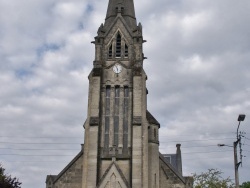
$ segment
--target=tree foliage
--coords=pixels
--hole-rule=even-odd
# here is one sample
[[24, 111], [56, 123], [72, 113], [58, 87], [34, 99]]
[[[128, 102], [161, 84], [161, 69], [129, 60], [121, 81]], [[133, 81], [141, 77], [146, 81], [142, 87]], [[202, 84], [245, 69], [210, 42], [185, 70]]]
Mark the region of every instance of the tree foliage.
[[194, 188], [234, 188], [234, 185], [232, 181], [229, 177], [225, 179], [221, 177], [222, 172], [216, 169], [208, 169], [208, 171], [207, 172], [203, 172], [200, 174], [193, 174], [194, 180]]
[[240, 188], [250, 188], [250, 181], [246, 182], [243, 182], [241, 186], [240, 184]]
[[9, 175], [5, 174], [5, 170], [0, 163], [0, 188], [21, 188], [21, 184], [17, 178], [15, 177], [13, 178]]

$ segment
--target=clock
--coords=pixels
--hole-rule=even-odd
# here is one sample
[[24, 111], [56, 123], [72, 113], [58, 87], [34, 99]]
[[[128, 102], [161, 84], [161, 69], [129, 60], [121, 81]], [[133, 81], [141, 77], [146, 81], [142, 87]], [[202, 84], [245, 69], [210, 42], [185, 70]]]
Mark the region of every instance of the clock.
[[113, 71], [117, 74], [119, 74], [122, 70], [122, 66], [118, 64], [115, 64], [113, 67]]

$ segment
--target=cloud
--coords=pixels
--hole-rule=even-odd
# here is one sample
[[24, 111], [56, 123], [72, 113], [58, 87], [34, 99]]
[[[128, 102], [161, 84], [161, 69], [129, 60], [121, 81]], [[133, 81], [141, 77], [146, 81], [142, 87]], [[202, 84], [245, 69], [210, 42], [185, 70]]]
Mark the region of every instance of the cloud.
[[[240, 127], [241, 131], [246, 132], [243, 147], [243, 155], [249, 156], [248, 148], [250, 135], [248, 116], [250, 112], [249, 61], [250, 57], [249, 48], [250, 19], [249, 14], [250, 2], [245, 0], [238, 2], [225, 0], [219, 1], [178, 1], [161, 0], [156, 3], [148, 0], [136, 0], [135, 5], [137, 21], [143, 23], [143, 38], [148, 41], [144, 45], [144, 54], [149, 59], [144, 61], [144, 68], [148, 76], [147, 87], [149, 91], [148, 100], [148, 108], [161, 124], [160, 133], [160, 150], [164, 153], [175, 153], [175, 143], [182, 143], [184, 175], [189, 175], [195, 172], [205, 171], [209, 168], [218, 168], [225, 172], [224, 177], [233, 176], [233, 151], [229, 148], [217, 148], [218, 143], [232, 144], [236, 140], [237, 115], [244, 112], [247, 116], [245, 120]], [[104, 22], [108, 1], [73, 0], [69, 2], [64, 0], [25, 0], [16, 1], [0, 1], [0, 81], [1, 85], [0, 118], [1, 126], [0, 141], [0, 159], [7, 171], [20, 179], [26, 188], [43, 187], [46, 174], [58, 174], [79, 151], [84, 139], [84, 131], [82, 127], [87, 114], [88, 90], [88, 75], [93, 65], [94, 55], [94, 47], [90, 42], [94, 40], [98, 27]], [[243, 158], [243, 168], [240, 168], [240, 181], [248, 181], [247, 170], [250, 164], [247, 158]]]

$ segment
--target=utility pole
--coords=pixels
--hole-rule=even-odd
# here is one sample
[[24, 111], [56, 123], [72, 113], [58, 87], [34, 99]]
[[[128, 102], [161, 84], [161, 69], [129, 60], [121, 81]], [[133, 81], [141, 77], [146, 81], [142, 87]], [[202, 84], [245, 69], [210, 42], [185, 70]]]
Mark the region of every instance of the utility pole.
[[[233, 146], [222, 144], [218, 144], [219, 147], [226, 146], [235, 148], [234, 149], [234, 162], [235, 178], [235, 187], [238, 188], [239, 188], [239, 175], [238, 168], [241, 163], [242, 165], [242, 161], [238, 162], [237, 149], [237, 148], [239, 142], [241, 143], [241, 134], [239, 137], [239, 128], [241, 121], [244, 121], [245, 117], [245, 115], [244, 114], [240, 114], [238, 118], [239, 123], [237, 129], [237, 139], [233, 144]], [[241, 148], [241, 144], [240, 145]]]
[[239, 188], [239, 175], [238, 168], [241, 163], [243, 162], [239, 161], [241, 162], [238, 162], [237, 150], [237, 146], [240, 141], [241, 141], [241, 137], [239, 137], [239, 132], [238, 134], [239, 128], [241, 121], [244, 121], [245, 117], [245, 115], [244, 114], [240, 114], [238, 117], [238, 121], [239, 123], [237, 129], [237, 139], [234, 143], [233, 148], [234, 146], [234, 160], [235, 176], [235, 187], [238, 188]]
[[237, 141], [235, 142], [234, 143], [234, 147], [233, 145], [234, 149], [234, 161], [235, 175], [235, 187], [238, 188], [239, 188], [239, 177], [238, 168], [241, 162], [238, 163], [237, 151], [237, 147], [238, 141]]

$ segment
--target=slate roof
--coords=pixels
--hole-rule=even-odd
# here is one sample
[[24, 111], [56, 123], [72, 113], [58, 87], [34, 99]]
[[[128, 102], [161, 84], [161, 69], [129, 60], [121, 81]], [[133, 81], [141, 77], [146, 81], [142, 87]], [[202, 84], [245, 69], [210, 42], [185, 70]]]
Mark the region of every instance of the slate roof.
[[177, 171], [178, 170], [174, 168], [171, 164], [172, 163], [169, 163], [167, 159], [159, 152], [159, 156], [160, 160], [162, 160], [177, 177], [179, 177], [180, 180], [184, 183], [186, 183], [186, 181], [184, 177]]
[[175, 154], [162, 154], [165, 160], [166, 160], [177, 170], [178, 169], [177, 166], [177, 155]]
[[160, 126], [160, 123], [155, 119], [151, 113], [147, 110], [146, 115], [146, 117], [148, 121], [150, 124], [154, 124]]

